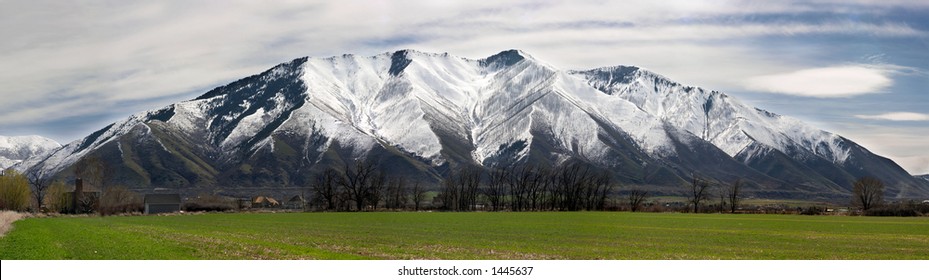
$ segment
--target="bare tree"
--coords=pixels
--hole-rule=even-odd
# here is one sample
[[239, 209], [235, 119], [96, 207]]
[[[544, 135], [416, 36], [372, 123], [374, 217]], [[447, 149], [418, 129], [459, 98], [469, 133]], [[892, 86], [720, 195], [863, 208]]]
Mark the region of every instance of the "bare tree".
[[336, 209], [338, 204], [336, 200], [339, 198], [338, 181], [340, 177], [339, 172], [331, 168], [328, 168], [322, 174], [317, 175], [315, 183], [313, 185], [313, 191], [318, 199], [325, 204], [324, 209], [331, 211]]
[[386, 173], [381, 170], [376, 170], [368, 183], [366, 189], [367, 190], [366, 201], [366, 206], [371, 208], [372, 210], [376, 210], [380, 204], [381, 200], [385, 197], [387, 193], [386, 188], [388, 184], [388, 179]]
[[457, 176], [450, 175], [444, 178], [442, 182], [442, 190], [439, 196], [442, 202], [442, 208], [449, 211], [459, 211], [460, 209], [459, 199], [460, 195], [457, 180]]
[[483, 172], [482, 169], [470, 167], [472, 168], [465, 168], [457, 172], [453, 171], [449, 173], [443, 181], [443, 190], [441, 196], [443, 202], [443, 206], [446, 210], [457, 211], [473, 211], [477, 202], [477, 198]]
[[510, 206], [512, 211], [521, 211], [525, 208], [527, 200], [527, 194], [535, 171], [529, 164], [524, 164], [514, 169], [507, 181], [509, 189]]
[[345, 172], [339, 179], [339, 185], [343, 187], [351, 201], [355, 201], [356, 211], [363, 211], [367, 202], [369, 201], [371, 193], [372, 182], [376, 180], [376, 167], [374, 163], [370, 161], [356, 161], [354, 167], [346, 163]]
[[883, 201], [883, 193], [885, 186], [879, 179], [867, 176], [859, 179], [853, 184], [852, 195], [852, 205], [860, 207], [864, 212], [876, 206], [880, 205]]
[[648, 197], [649, 196], [648, 191], [643, 190], [636, 188], [631, 190], [627, 196], [627, 200], [629, 204], [630, 210], [635, 213], [641, 206]]
[[716, 208], [718, 213], [722, 213], [723, 211], [727, 209], [727, 202], [726, 204], [727, 198], [727, 193], [724, 191], [722, 185], [718, 188], [720, 189], [718, 192], [719, 198], [719, 202]]
[[692, 181], [690, 187], [691, 193], [690, 191], [689, 201], [693, 206], [693, 212], [698, 214], [700, 204], [708, 197], [708, 191], [710, 184], [706, 180], [700, 179], [695, 173], [692, 177]]
[[595, 210], [604, 210], [606, 207], [607, 195], [611, 192], [613, 187], [612, 180], [612, 176], [607, 171], [601, 171], [590, 178], [590, 181], [586, 184], [587, 192], [587, 205], [586, 210], [590, 211]]
[[113, 174], [111, 171], [100, 157], [96, 155], [90, 155], [82, 158], [75, 166], [74, 172], [77, 177], [82, 178], [85, 184], [97, 188], [102, 193], [106, 192], [106, 185]]
[[482, 194], [486, 197], [490, 205], [492, 211], [498, 211], [502, 209], [505, 203], [506, 182], [511, 169], [505, 166], [494, 168], [489, 172], [488, 181], [482, 190]]
[[741, 189], [743, 184], [741, 180], [737, 179], [731, 184], [727, 190], [727, 196], [730, 213], [735, 213], [738, 208], [739, 204], [741, 200]]
[[68, 209], [70, 205], [69, 197], [67, 194], [68, 188], [62, 181], [56, 181], [51, 183], [45, 195], [44, 199], [45, 199], [44, 203], [46, 206], [47, 210], [53, 213], [61, 213]]
[[585, 185], [589, 184], [593, 175], [591, 169], [586, 164], [576, 163], [562, 167], [558, 173], [557, 178], [558, 189], [561, 207], [562, 210], [573, 211], [581, 210], [584, 205], [584, 195]]
[[531, 211], [541, 210], [543, 198], [545, 191], [549, 189], [549, 185], [553, 182], [549, 179], [552, 175], [551, 170], [540, 167], [533, 168], [533, 175], [530, 180], [527, 192], [528, 206]]
[[388, 209], [402, 209], [406, 207], [407, 201], [407, 191], [404, 180], [403, 176], [391, 176], [388, 180], [387, 186], [387, 190], [385, 198], [385, 204]]
[[548, 175], [548, 181], [545, 186], [546, 186], [545, 192], [547, 196], [545, 200], [546, 200], [547, 208], [551, 211], [558, 210], [561, 206], [561, 202], [563, 198], [563, 194], [561, 190], [560, 183], [560, 176], [561, 172], [560, 167], [554, 167]]
[[480, 185], [483, 172], [480, 168], [469, 167], [457, 173], [457, 179], [453, 181], [456, 183], [458, 198], [458, 209], [465, 211], [473, 211], [477, 202], [478, 189]]
[[412, 200], [414, 204], [414, 209], [415, 211], [419, 211], [421, 206], [421, 202], [425, 199], [425, 189], [419, 181], [415, 181], [412, 188], [411, 195]]
[[36, 207], [34, 210], [34, 212], [38, 211], [43, 208], [44, 200], [47, 190], [51, 184], [51, 176], [48, 176], [47, 172], [38, 166], [35, 166], [27, 171], [27, 178], [31, 187], [32, 194], [36, 202]]

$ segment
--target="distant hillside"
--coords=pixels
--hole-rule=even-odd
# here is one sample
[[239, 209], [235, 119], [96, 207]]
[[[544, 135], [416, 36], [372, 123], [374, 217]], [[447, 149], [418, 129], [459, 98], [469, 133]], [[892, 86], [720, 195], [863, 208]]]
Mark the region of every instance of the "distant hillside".
[[61, 147], [59, 143], [51, 139], [40, 136], [4, 136], [0, 135], [0, 171], [31, 157], [45, 153]]

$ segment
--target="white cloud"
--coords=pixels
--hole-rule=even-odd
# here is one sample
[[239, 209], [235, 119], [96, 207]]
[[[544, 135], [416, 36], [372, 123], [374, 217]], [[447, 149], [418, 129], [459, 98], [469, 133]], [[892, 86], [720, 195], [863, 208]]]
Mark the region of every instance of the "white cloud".
[[855, 117], [862, 119], [880, 120], [899, 121], [929, 121], [929, 114], [918, 113], [910, 112], [891, 112], [887, 113], [874, 115], [855, 115]]
[[865, 147], [874, 153], [891, 159], [911, 174], [929, 174], [929, 154], [925, 153], [929, 150], [929, 141], [926, 141], [926, 135], [929, 135], [929, 127], [898, 127], [878, 125], [871, 125], [856, 123], [844, 123], [835, 128], [835, 132]]
[[914, 175], [920, 175], [929, 174], [929, 156], [908, 156], [906, 157], [898, 157], [892, 158], [895, 162], [909, 172]]
[[[883, 1], [834, 5], [827, 2], [713, 1], [681, 0], [659, 2], [647, 0], [615, 2], [591, 1], [513, 1], [502, 3], [490, 1], [318, 1], [276, 1], [272, 4], [252, 1], [197, 2], [193, 1], [119, 1], [115, 2], [27, 1], [4, 2], [4, 9], [0, 9], [0, 26], [14, 27], [0, 29], [0, 95], [0, 126], [27, 125], [37, 119], [52, 121], [128, 108], [114, 108], [116, 104], [142, 104], [164, 102], [164, 96], [175, 96], [228, 82], [300, 56], [326, 56], [354, 53], [368, 55], [406, 47], [477, 58], [516, 47], [563, 68], [586, 68], [621, 64], [643, 66], [684, 83], [722, 90], [742, 88], [741, 79], [804, 68], [808, 57], [823, 54], [797, 45], [789, 56], [771, 54], [763, 44], [739, 41], [774, 36], [820, 35], [865, 36], [884, 38], [927, 37], [926, 32], [892, 20], [875, 22], [837, 20], [766, 22], [745, 20], [754, 15], [830, 11], [837, 6], [851, 6], [853, 13], [914, 5], [912, 0], [886, 6]], [[888, 70], [870, 69], [871, 83], [847, 91], [855, 93], [865, 89], [884, 89], [891, 83]], [[874, 9], [853, 9], [863, 5]], [[869, 80], [858, 78], [850, 83]]]
[[819, 68], [804, 69], [791, 72], [758, 76], [750, 78], [746, 81], [746, 87], [752, 90], [800, 96], [826, 98], [848, 97], [867, 94], [878, 93], [884, 91], [892, 85], [893, 81], [890, 77], [891, 72], [885, 68], [863, 65], [850, 65]]

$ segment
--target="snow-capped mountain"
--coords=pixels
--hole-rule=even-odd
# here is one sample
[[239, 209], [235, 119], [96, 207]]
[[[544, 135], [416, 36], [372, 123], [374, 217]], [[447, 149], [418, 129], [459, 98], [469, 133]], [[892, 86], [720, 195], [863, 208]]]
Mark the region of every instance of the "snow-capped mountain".
[[42, 154], [60, 147], [61, 145], [54, 140], [39, 136], [0, 136], [0, 170], [5, 169], [30, 157]]
[[787, 197], [806, 196], [835, 197], [847, 194], [851, 178], [869, 173], [889, 181], [895, 196], [929, 194], [929, 184], [897, 178], [902, 170], [891, 161], [872, 154], [845, 138], [810, 127], [801, 122], [748, 106], [724, 94], [680, 85], [660, 76], [634, 67], [618, 67], [566, 72], [515, 49], [481, 59], [474, 59], [404, 50], [372, 56], [347, 55], [324, 58], [301, 58], [210, 91], [197, 98], [140, 114], [113, 124], [41, 158], [33, 158], [21, 165], [42, 168], [67, 176], [70, 166], [91, 154], [109, 164], [121, 183], [157, 187], [197, 188], [228, 187], [282, 187], [306, 185], [316, 172], [360, 159], [377, 160], [382, 168], [433, 182], [451, 169], [463, 166], [490, 166], [519, 162], [548, 165], [577, 161], [608, 169], [623, 183], [649, 185], [660, 191], [673, 192], [693, 174], [725, 182], [741, 178], [749, 181], [755, 195]]

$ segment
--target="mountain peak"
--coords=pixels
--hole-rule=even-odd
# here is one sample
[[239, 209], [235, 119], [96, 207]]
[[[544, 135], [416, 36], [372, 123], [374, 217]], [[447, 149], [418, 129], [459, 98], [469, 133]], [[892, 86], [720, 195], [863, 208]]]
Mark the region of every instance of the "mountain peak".
[[30, 157], [42, 154], [61, 147], [59, 143], [51, 139], [36, 135], [30, 135], [26, 136], [0, 136], [0, 169], [4, 169]]
[[404, 69], [413, 61], [409, 56], [410, 50], [399, 50], [401, 51], [394, 52], [391, 56], [391, 64], [388, 73], [393, 76], [398, 76], [401, 72]]
[[570, 74], [581, 75], [600, 81], [606, 84], [603, 86], [612, 86], [618, 84], [628, 84], [632, 83], [637, 79], [642, 78], [646, 79], [650, 83], [656, 83], [674, 86], [680, 85], [678, 83], [662, 75], [644, 68], [635, 66], [619, 65], [614, 66], [600, 67], [587, 70], [575, 70], [569, 71]]
[[519, 50], [511, 49], [496, 54], [481, 60], [480, 61], [481, 65], [486, 67], [495, 68], [501, 68], [511, 66], [527, 58], [527, 55], [523, 52]]

